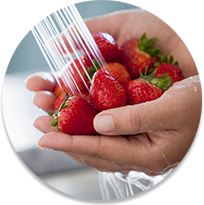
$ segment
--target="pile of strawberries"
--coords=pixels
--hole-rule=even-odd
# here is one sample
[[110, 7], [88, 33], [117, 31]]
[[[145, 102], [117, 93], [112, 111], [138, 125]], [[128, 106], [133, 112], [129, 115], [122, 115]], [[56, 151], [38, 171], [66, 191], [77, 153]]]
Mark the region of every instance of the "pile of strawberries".
[[[153, 46], [159, 39], [153, 38], [148, 41], [144, 33], [140, 39], [133, 39], [125, 43], [119, 48], [114, 38], [108, 33], [99, 32], [92, 35], [104, 58], [107, 63], [102, 68], [90, 52], [89, 55], [85, 54], [81, 59], [82, 65], [77, 58], [74, 61], [67, 69], [67, 75], [71, 74], [74, 79], [70, 78], [69, 81], [75, 81], [78, 86], [79, 90], [73, 93], [69, 86], [66, 86], [61, 78], [58, 79], [62, 87], [57, 84], [55, 88], [55, 95], [58, 97], [54, 105], [54, 114], [51, 115], [55, 118], [51, 123], [51, 126], [57, 126], [59, 131], [73, 135], [97, 134], [93, 126], [93, 120], [96, 114], [104, 110], [129, 105], [133, 105], [154, 100], [158, 98], [177, 81], [184, 79], [183, 73], [179, 67], [177, 60], [176, 63], [171, 55], [168, 60], [166, 55], [160, 53], [160, 49]], [[87, 72], [91, 78], [87, 78]], [[92, 61], [89, 59], [91, 55]], [[76, 67], [78, 68], [79, 72], [77, 71]], [[85, 67], [86, 72], [83, 71]]]

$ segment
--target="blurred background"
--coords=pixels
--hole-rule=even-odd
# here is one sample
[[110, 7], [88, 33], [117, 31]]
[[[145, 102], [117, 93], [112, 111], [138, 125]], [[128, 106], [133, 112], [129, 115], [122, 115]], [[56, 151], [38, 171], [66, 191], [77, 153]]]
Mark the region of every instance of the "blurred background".
[[[5, 77], [3, 88], [3, 94], [2, 98], [4, 119], [8, 135], [13, 146], [21, 159], [30, 170], [41, 179], [52, 187], [64, 193], [81, 198], [101, 200], [101, 197], [97, 171], [93, 169], [80, 164], [76, 162], [66, 155], [62, 153], [51, 150], [41, 150], [36, 147], [37, 140], [42, 134], [31, 125], [35, 117], [41, 115], [45, 115], [46, 113], [35, 106], [32, 102], [33, 93], [26, 89], [24, 84], [26, 77], [35, 72], [44, 71], [50, 71], [50, 69], [45, 61], [31, 32], [29, 31], [22, 40], [16, 49], [10, 61]], [[133, 5], [115, 1], [88, 1], [75, 4], [83, 19], [106, 14], [120, 10], [134, 9], [138, 8]]]

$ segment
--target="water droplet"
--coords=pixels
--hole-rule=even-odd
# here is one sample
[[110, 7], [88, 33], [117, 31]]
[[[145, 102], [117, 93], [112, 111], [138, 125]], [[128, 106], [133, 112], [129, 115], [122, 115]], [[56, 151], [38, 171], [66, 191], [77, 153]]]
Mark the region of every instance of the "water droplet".
[[192, 82], [199, 83], [200, 83], [200, 79], [194, 79], [194, 81]]
[[177, 85], [175, 86], [177, 89], [181, 89], [187, 87], [184, 85]]
[[194, 92], [197, 92], [198, 90], [198, 88], [196, 87], [194, 87]]

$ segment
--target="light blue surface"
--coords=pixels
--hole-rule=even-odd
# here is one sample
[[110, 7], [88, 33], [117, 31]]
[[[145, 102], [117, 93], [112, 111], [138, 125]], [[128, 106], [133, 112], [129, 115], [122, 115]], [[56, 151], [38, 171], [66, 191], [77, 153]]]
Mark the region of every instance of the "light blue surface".
[[[35, 41], [31, 32], [29, 31], [25, 36], [15, 51], [12, 57], [6, 72], [13, 72], [33, 70], [34, 71], [50, 71], [50, 70]], [[98, 16], [120, 10], [132, 9], [136, 8], [138, 8], [133, 5], [132, 5], [125, 3], [114, 1], [106, 1], [103, 0], [99, 1], [89, 1], [83, 2], [76, 4], [76, 6], [82, 17], [82, 18], [86, 18]], [[33, 26], [35, 25], [31, 25], [31, 27]]]

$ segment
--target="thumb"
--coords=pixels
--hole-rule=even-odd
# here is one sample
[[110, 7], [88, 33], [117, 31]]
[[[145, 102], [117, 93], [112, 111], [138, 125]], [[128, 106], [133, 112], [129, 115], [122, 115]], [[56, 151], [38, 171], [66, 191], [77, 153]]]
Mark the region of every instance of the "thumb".
[[153, 129], [155, 130], [155, 125], [152, 124], [155, 122], [155, 113], [152, 109], [152, 107], [143, 104], [141, 105], [128, 106], [107, 110], [102, 112], [97, 115], [94, 119], [94, 126], [97, 132], [101, 134], [110, 135], [130, 135], [147, 132]]
[[[97, 131], [102, 134], [109, 135], [130, 135], [158, 130], [171, 129], [175, 129], [177, 125], [176, 124], [178, 120], [175, 117], [179, 108], [179, 107], [174, 104], [178, 104], [176, 99], [171, 101], [165, 98], [161, 98], [153, 101], [131, 106], [126, 106], [107, 110], [99, 113], [94, 119], [94, 126]], [[171, 121], [169, 119], [175, 119]]]

